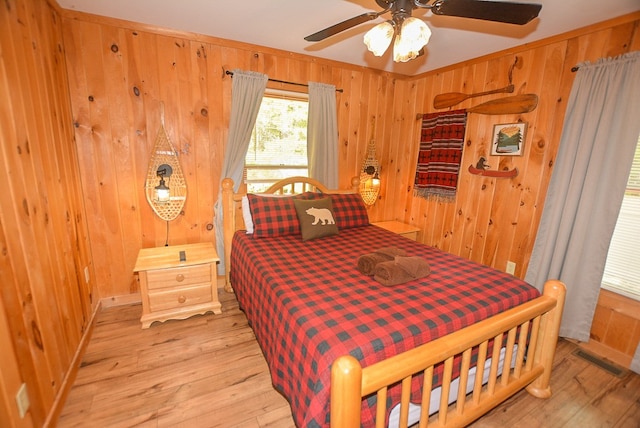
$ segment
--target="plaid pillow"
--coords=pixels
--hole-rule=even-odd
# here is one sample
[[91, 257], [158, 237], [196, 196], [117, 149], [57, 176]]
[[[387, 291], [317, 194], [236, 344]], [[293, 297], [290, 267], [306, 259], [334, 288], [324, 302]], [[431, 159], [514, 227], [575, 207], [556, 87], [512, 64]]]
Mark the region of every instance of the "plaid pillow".
[[292, 197], [269, 197], [252, 194], [247, 194], [247, 197], [254, 226], [253, 237], [263, 237], [293, 235], [300, 234], [300, 227]]
[[308, 191], [299, 194], [293, 195], [293, 198], [297, 199], [306, 200], [314, 200], [323, 198], [327, 196], [327, 195], [320, 192], [314, 192]]
[[327, 196], [331, 196], [334, 215], [338, 229], [345, 229], [370, 225], [366, 207], [359, 193], [333, 194], [325, 194], [317, 192], [305, 192], [291, 196], [263, 196], [252, 194], [247, 194], [251, 215], [254, 225], [253, 237], [260, 237], [294, 235], [300, 234], [300, 224], [298, 220], [293, 199], [311, 200], [320, 199]]
[[337, 224], [339, 229], [345, 229], [370, 225], [366, 207], [359, 193], [347, 193], [345, 194], [331, 194], [332, 204], [336, 219]]

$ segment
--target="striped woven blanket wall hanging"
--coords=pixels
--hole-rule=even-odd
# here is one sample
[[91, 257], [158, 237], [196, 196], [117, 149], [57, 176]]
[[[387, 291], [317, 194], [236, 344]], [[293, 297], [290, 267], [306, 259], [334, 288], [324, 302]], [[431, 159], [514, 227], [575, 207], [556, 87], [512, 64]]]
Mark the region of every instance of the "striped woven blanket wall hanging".
[[463, 109], [444, 112], [431, 113], [423, 115], [420, 137], [420, 145], [414, 183], [414, 195], [428, 199], [433, 198], [448, 202], [455, 200], [458, 179], [464, 144], [467, 112]]

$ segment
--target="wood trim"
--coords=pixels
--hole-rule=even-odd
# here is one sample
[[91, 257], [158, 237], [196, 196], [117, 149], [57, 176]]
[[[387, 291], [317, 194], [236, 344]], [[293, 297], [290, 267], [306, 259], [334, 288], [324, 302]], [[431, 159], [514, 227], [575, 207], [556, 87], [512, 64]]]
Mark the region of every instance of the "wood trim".
[[580, 348], [602, 357], [615, 363], [623, 367], [628, 369], [630, 366], [632, 361], [632, 357], [592, 339], [585, 343], [579, 343]]
[[605, 289], [601, 289], [598, 301], [598, 305], [608, 308], [614, 311], [635, 319], [640, 320], [640, 302], [627, 297]]
[[103, 308], [107, 308], [117, 306], [122, 306], [134, 304], [140, 304], [142, 300], [139, 292], [131, 294], [114, 296], [100, 299], [100, 303]]
[[611, 27], [627, 23], [640, 19], [640, 11], [607, 20], [600, 22], [536, 41], [492, 53], [469, 60], [450, 65], [415, 76], [411, 76], [409, 80], [414, 80], [437, 74], [451, 71], [483, 61], [490, 61], [508, 55], [514, 55], [529, 50], [543, 47], [555, 43], [562, 42], [568, 39], [580, 36], [594, 32], [611, 28]]
[[63, 379], [59, 390], [53, 402], [43, 426], [46, 427], [55, 427], [65, 404], [70, 391], [73, 385], [88, 345], [90, 341], [93, 330], [95, 326], [96, 316], [102, 307], [99, 301], [92, 313], [91, 318], [77, 348], [66, 373]]
[[580, 343], [580, 347], [599, 355], [625, 368], [629, 368], [635, 351], [640, 340], [640, 302], [608, 290], [601, 288], [590, 332], [590, 338], [588, 342]]
[[[191, 41], [221, 45], [230, 48], [253, 51], [257, 51], [262, 54], [268, 54], [280, 56], [286, 56], [292, 60], [305, 61], [311, 60], [318, 63], [325, 64], [329, 66], [361, 72], [365, 70], [372, 73], [394, 78], [405, 79], [407, 76], [401, 74], [372, 69], [365, 67], [328, 59], [257, 45], [187, 31], [171, 29], [143, 23], [98, 15], [61, 8], [59, 8], [62, 17], [77, 21], [90, 22], [103, 25], [107, 25], [134, 31], [144, 31], [160, 35], [187, 39]], [[223, 76], [226, 70], [221, 70]]]

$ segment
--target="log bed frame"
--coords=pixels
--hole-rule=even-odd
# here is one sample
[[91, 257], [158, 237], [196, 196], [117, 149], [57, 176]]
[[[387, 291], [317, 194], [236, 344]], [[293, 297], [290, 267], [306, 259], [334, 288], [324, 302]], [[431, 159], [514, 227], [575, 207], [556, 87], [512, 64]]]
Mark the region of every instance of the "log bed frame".
[[[407, 427], [409, 402], [412, 376], [424, 373], [422, 408], [419, 427], [456, 427], [465, 426], [483, 415], [523, 388], [537, 398], [551, 397], [550, 378], [566, 291], [564, 283], [556, 280], [548, 280], [540, 297], [460, 330], [364, 368], [351, 356], [341, 356], [332, 364], [331, 387], [331, 427], [360, 427], [361, 398], [376, 393], [378, 403], [385, 403], [387, 386], [402, 383], [402, 393], [400, 413], [400, 427]], [[229, 279], [231, 244], [234, 231], [244, 229], [241, 205], [242, 194], [233, 192], [233, 181], [227, 178], [222, 181], [225, 271], [225, 291], [233, 292]], [[263, 193], [278, 194], [293, 194], [308, 191], [320, 191], [324, 193], [341, 193], [358, 192], [358, 177], [352, 180], [352, 188], [347, 190], [330, 190], [315, 180], [303, 177], [293, 177], [276, 183]], [[500, 374], [498, 366], [500, 347], [494, 346], [488, 384], [482, 385], [483, 370], [490, 341], [503, 342], [506, 337], [506, 351], [504, 361], [516, 361], [512, 369]], [[433, 367], [444, 362], [441, 399], [438, 412], [428, 417]], [[451, 387], [454, 358], [461, 355], [459, 392], [455, 403], [448, 406], [447, 399]], [[472, 351], [479, 348], [476, 379], [471, 393], [465, 395]], [[384, 427], [387, 408], [379, 405], [375, 426]], [[514, 342], [524, 343], [529, 333], [529, 347], [519, 347], [513, 356]]]

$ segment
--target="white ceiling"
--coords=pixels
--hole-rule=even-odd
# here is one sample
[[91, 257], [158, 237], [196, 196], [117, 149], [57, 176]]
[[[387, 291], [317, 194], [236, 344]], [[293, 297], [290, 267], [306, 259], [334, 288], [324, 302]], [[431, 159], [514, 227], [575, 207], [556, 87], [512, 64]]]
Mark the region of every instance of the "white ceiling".
[[60, 7], [178, 30], [192, 32], [315, 56], [406, 75], [415, 75], [487, 54], [541, 39], [640, 10], [640, 0], [518, 0], [522, 2], [537, 2], [543, 5], [539, 17], [525, 26], [496, 23], [464, 18], [436, 16], [425, 9], [414, 9], [413, 16], [424, 18], [433, 33], [424, 55], [410, 62], [398, 64], [391, 61], [390, 48], [384, 56], [377, 58], [368, 52], [363, 42], [363, 35], [368, 29], [388, 18], [388, 14], [317, 43], [304, 41], [304, 37], [339, 22], [367, 12], [381, 10], [374, 0], [174, 0], [58, 0]]

